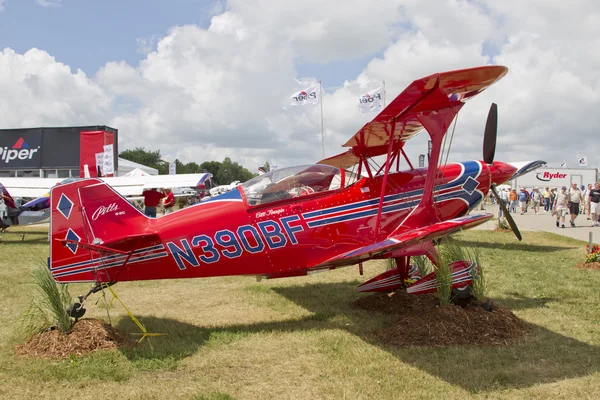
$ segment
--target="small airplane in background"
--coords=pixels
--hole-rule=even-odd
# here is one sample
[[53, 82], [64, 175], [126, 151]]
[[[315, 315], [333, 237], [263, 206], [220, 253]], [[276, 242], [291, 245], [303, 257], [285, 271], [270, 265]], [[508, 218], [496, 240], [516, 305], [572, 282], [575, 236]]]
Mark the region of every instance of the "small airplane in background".
[[[492, 218], [492, 214], [469, 215], [490, 191], [499, 199], [495, 187], [513, 177], [518, 170], [510, 164], [494, 160], [497, 131], [497, 106], [492, 104], [484, 132], [483, 159], [446, 164], [441, 162], [442, 143], [451, 123], [467, 101], [503, 77], [508, 70], [501, 66], [484, 66], [435, 74], [414, 81], [371, 121], [361, 128], [344, 146], [351, 148], [342, 154], [322, 160], [318, 164], [276, 169], [252, 179], [221, 195], [159, 218], [147, 218], [106, 182], [96, 179], [86, 179], [54, 187], [51, 193], [50, 249], [49, 268], [57, 283], [92, 282], [94, 287], [73, 308], [75, 316], [82, 316], [84, 299], [106, 286], [122, 281], [242, 275], [268, 279], [301, 276], [357, 264], [371, 259], [394, 258], [396, 267], [363, 283], [358, 290], [369, 291], [405, 289], [410, 293], [423, 293], [436, 289], [435, 273], [416, 278], [410, 269], [410, 257], [425, 255], [437, 266], [438, 258], [434, 240], [483, 223]], [[433, 145], [428, 168], [414, 168], [404, 150], [405, 142], [424, 130], [429, 134]], [[452, 287], [459, 288], [470, 285], [476, 264], [469, 260], [455, 260]], [[506, 207], [502, 205], [509, 223], [519, 240], [521, 236]], [[380, 167], [369, 161], [383, 154], [386, 162]]]

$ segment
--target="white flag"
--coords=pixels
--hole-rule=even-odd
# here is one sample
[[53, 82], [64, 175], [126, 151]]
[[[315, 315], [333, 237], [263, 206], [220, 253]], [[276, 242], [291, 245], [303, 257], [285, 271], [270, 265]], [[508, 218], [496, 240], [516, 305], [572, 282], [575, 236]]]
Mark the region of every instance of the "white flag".
[[384, 87], [383, 85], [375, 89], [370, 91], [362, 96], [358, 99], [359, 103], [358, 107], [361, 113], [373, 112], [374, 111], [381, 111], [383, 107], [383, 93]]
[[580, 167], [581, 166], [586, 166], [588, 165], [587, 156], [582, 156], [584, 157], [580, 157], [578, 161]]
[[298, 92], [291, 96], [291, 105], [317, 104], [319, 103], [319, 95], [318, 93], [320, 89], [320, 84], [316, 84]]
[[563, 161], [560, 165], [560, 167], [567, 167], [567, 165], [566, 160], [564, 163]]
[[176, 175], [176, 163], [172, 162], [173, 163], [169, 163], [169, 175]]

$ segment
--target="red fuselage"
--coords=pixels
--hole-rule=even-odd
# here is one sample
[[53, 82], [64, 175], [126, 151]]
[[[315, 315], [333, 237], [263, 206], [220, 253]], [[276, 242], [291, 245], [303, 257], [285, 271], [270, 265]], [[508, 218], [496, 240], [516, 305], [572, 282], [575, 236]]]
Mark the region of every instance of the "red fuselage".
[[[386, 238], [392, 231], [402, 232], [402, 223], [421, 200], [427, 169], [417, 169], [389, 174], [382, 209], [379, 232], [375, 232], [383, 176], [363, 178], [348, 186], [337, 189], [251, 206], [241, 188], [156, 219], [144, 217], [139, 211], [123, 211], [123, 206], [99, 190], [105, 186], [86, 187], [88, 197], [103, 202], [101, 207], [83, 204], [81, 230], [68, 231], [78, 216], [68, 215], [69, 223], [62, 223], [63, 216], [53, 213], [51, 228], [54, 236], [80, 238], [91, 243], [113, 238], [116, 242], [114, 248], [125, 251], [135, 250], [123, 267], [126, 255], [108, 255], [79, 248], [66, 249], [59, 243], [51, 243], [51, 269], [56, 281], [119, 281], [235, 275], [257, 275], [269, 278], [304, 275], [312, 269], [332, 257], [373, 243]], [[491, 167], [478, 160], [442, 166], [434, 191], [435, 206], [432, 212], [439, 222], [465, 215], [487, 195], [491, 184], [505, 182], [516, 170], [508, 164], [496, 162]], [[118, 221], [119, 225], [104, 223], [102, 219], [109, 216]], [[66, 193], [70, 203], [78, 195]], [[136, 242], [138, 236], [152, 239]]]

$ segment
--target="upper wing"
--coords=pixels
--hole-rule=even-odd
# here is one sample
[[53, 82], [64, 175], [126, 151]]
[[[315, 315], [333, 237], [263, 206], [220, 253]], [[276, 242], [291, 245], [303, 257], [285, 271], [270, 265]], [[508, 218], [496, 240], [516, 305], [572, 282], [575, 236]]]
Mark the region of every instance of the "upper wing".
[[[351, 138], [342, 146], [352, 148], [344, 153], [319, 161], [319, 163], [344, 168], [350, 167], [358, 162], [361, 156], [371, 157], [386, 154], [390, 138], [395, 141], [393, 150], [400, 150], [406, 141], [413, 137], [423, 130], [423, 126], [417, 117], [418, 113], [439, 111], [465, 101], [479, 93], [505, 75], [508, 71], [506, 67], [500, 66], [485, 66], [474, 68], [438, 73], [414, 81], [371, 121], [366, 124]], [[390, 131], [395, 120], [396, 125], [393, 135]]]
[[46, 178], [0, 178], [3, 185], [13, 197], [27, 197], [34, 198], [42, 196], [49, 193], [51, 188], [64, 179]]

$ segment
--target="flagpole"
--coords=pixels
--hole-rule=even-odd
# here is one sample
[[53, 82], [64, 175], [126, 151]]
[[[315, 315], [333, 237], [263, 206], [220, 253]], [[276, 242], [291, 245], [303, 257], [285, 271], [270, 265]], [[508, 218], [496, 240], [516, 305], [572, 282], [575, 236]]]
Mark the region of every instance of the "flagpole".
[[321, 121], [321, 129], [322, 149], [322, 159], [326, 158], [325, 157], [324, 137], [324, 133], [323, 112], [323, 95], [322, 84], [321, 80], [319, 80], [320, 90], [320, 101]]
[[387, 107], [386, 106], [386, 93], [385, 84], [385, 80], [383, 80], [383, 108]]

